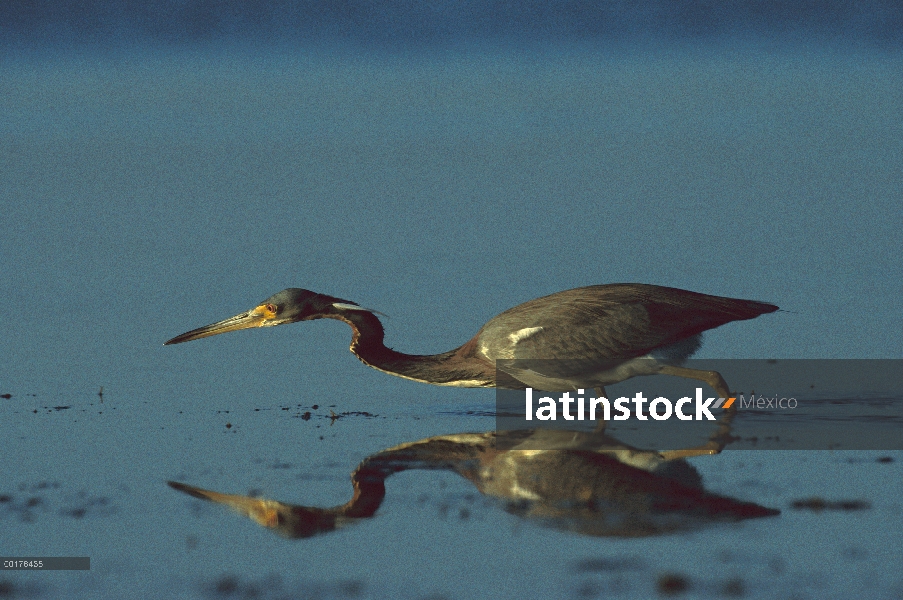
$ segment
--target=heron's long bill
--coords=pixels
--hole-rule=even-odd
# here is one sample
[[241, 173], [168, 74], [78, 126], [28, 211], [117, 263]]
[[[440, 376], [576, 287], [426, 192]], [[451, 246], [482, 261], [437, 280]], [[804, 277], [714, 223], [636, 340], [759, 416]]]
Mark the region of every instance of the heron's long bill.
[[165, 342], [164, 345], [176, 344], [232, 331], [263, 326], [270, 324], [274, 314], [264, 305], [256, 307], [252, 310], [206, 326], [195, 329], [177, 336]]

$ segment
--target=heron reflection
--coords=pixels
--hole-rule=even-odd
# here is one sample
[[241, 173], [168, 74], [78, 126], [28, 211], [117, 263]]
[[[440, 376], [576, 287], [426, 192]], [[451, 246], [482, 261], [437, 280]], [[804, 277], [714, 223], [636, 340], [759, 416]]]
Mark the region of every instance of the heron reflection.
[[288, 538], [306, 538], [326, 533], [374, 516], [385, 498], [385, 482], [391, 475], [408, 470], [430, 470], [453, 471], [470, 481], [481, 494], [498, 500], [506, 511], [534, 523], [586, 535], [628, 537], [648, 536], [695, 529], [707, 524], [778, 515], [780, 511], [706, 491], [698, 473], [683, 457], [718, 452], [717, 441], [686, 451], [661, 452], [632, 448], [599, 431], [525, 430], [502, 432], [468, 433], [436, 436], [386, 449], [365, 459], [351, 475], [353, 494], [348, 503], [329, 508], [296, 505], [255, 497], [219, 493], [172, 481], [168, 485], [195, 497], [225, 505]]

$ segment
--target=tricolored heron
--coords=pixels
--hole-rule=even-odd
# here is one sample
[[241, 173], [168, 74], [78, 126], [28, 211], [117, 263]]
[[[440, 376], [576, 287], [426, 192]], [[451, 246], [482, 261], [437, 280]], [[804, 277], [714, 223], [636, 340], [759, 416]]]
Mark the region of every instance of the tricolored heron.
[[[705, 381], [725, 399], [731, 394], [720, 373], [685, 368], [681, 366], [701, 345], [701, 333], [732, 321], [750, 319], [778, 310], [777, 306], [761, 302], [706, 295], [680, 289], [643, 284], [609, 284], [577, 288], [538, 298], [514, 307], [489, 320], [472, 339], [456, 349], [436, 355], [408, 355], [384, 346], [384, 329], [375, 312], [350, 301], [297, 288], [283, 290], [247, 312], [174, 337], [164, 344], [175, 344], [235, 330], [327, 318], [342, 320], [352, 328], [351, 351], [365, 364], [389, 374], [434, 385], [472, 387], [535, 388], [552, 392], [597, 387], [603, 395], [604, 387], [638, 375], [665, 374]], [[529, 365], [519, 369], [516, 362], [506, 377], [497, 377], [496, 361], [513, 360]]]

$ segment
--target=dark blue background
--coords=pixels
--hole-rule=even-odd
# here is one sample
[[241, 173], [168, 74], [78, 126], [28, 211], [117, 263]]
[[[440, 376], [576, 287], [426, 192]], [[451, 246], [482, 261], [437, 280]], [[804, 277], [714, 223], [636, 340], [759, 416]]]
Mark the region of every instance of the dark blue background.
[[5, 40], [20, 42], [93, 42], [106, 43], [144, 41], [187, 42], [206, 40], [344, 40], [362, 44], [399, 47], [485, 41], [589, 40], [650, 37], [687, 38], [745, 35], [779, 35], [793, 38], [810, 37], [887, 45], [897, 44], [903, 36], [903, 6], [892, 0], [861, 2], [832, 1], [668, 0], [591, 2], [587, 0], [529, 1], [478, 0], [422, 2], [360, 1], [295, 2], [234, 0], [226, 1], [140, 1], [112, 2], [77, 0], [59, 1], [16, 1], [0, 4], [0, 33]]

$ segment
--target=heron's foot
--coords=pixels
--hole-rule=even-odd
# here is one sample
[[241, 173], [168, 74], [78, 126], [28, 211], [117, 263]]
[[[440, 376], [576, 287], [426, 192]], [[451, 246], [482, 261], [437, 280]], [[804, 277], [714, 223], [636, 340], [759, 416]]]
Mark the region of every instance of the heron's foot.
[[717, 431], [710, 437], [708, 442], [703, 445], [684, 449], [661, 451], [660, 454], [666, 460], [672, 460], [680, 458], [686, 458], [705, 455], [715, 455], [721, 453], [725, 447], [731, 440], [730, 432], [731, 418], [723, 422], [719, 421], [719, 425]]
[[719, 453], [724, 449], [714, 442], [710, 442], [703, 446], [692, 448], [675, 450], [661, 451], [660, 453], [663, 458], [668, 461], [678, 459], [688, 458], [705, 455], [714, 455]]
[[731, 440], [731, 430], [733, 421], [737, 413], [737, 407], [736, 396], [728, 392], [725, 398], [733, 398], [734, 400], [718, 418], [716, 430], [705, 444], [691, 448], [663, 451], [659, 453], [667, 460], [672, 460], [680, 458], [688, 458], [698, 456], [719, 454]]

